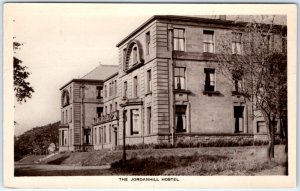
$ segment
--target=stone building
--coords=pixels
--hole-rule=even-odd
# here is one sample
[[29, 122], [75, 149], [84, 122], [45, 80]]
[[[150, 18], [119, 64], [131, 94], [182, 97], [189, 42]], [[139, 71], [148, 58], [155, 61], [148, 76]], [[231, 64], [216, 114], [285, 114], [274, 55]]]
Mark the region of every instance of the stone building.
[[[89, 123], [84, 125], [90, 127], [90, 133], [91, 143], [94, 149], [113, 148], [122, 144], [124, 131], [126, 138], [126, 144], [174, 143], [180, 141], [188, 140], [203, 141], [220, 138], [225, 139], [239, 139], [253, 140], [257, 134], [265, 134], [265, 125], [261, 119], [254, 119], [252, 103], [248, 103], [237, 91], [239, 81], [236, 85], [217, 72], [214, 56], [222, 52], [221, 48], [225, 38], [232, 48], [232, 54], [242, 54], [241, 42], [243, 38], [242, 33], [236, 33], [238, 27], [234, 22], [226, 20], [226, 17], [210, 18], [205, 18], [181, 16], [153, 16], [117, 44], [119, 51], [119, 60], [118, 69], [106, 77], [97, 75], [100, 84], [94, 83], [95, 87], [102, 83], [104, 94], [103, 103], [95, 101], [89, 110], [95, 114], [86, 113]], [[280, 52], [284, 45], [281, 33], [273, 33], [273, 42]], [[103, 115], [96, 115], [96, 108], [103, 105]], [[69, 84], [73, 84], [73, 80], [61, 89], [62, 94]], [[63, 125], [60, 130], [61, 134], [68, 128]], [[80, 144], [80, 139], [77, 135], [76, 144]], [[71, 106], [62, 107], [62, 112], [66, 109]], [[64, 120], [62, 116], [62, 125]]]
[[117, 67], [109, 65], [99, 65], [99, 66], [81, 78], [77, 79], [73, 79], [64, 85], [60, 88], [61, 94], [61, 124], [59, 130], [59, 151], [72, 150], [83, 150], [93, 149], [92, 138], [92, 125], [94, 121], [94, 118], [97, 118], [101, 116], [103, 112], [103, 79], [107, 78], [111, 73], [117, 72]]

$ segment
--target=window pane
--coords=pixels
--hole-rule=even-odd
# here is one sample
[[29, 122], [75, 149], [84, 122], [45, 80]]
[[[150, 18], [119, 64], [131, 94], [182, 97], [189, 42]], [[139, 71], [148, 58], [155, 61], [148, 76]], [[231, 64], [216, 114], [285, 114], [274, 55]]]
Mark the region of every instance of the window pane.
[[174, 45], [173, 49], [176, 50], [178, 50], [178, 39], [174, 39]]
[[184, 39], [179, 39], [179, 45], [178, 50], [184, 51]]
[[207, 35], [207, 41], [212, 43], [213, 41], [213, 35]]
[[133, 132], [134, 134], [138, 134], [139, 132], [139, 111], [137, 110], [132, 110], [132, 124]]
[[175, 89], [181, 89], [179, 77], [175, 77]]
[[175, 68], [174, 71], [175, 69], [175, 76], [179, 76], [179, 68]]
[[213, 53], [214, 51], [214, 49], [213, 44], [208, 44], [208, 52]]
[[174, 29], [174, 37], [179, 37], [179, 33], [178, 29]]
[[203, 52], [207, 52], [208, 50], [207, 44], [205, 42], [203, 45]]
[[185, 89], [185, 78], [184, 77], [180, 77], [180, 79], [181, 89]]
[[179, 76], [183, 76], [184, 72], [184, 68], [178, 68], [179, 70]]
[[241, 54], [241, 44], [240, 43], [236, 43], [236, 54]]
[[235, 49], [236, 51], [235, 44], [233, 41], [232, 46], [232, 54], [235, 54], [236, 53]]
[[214, 73], [209, 73], [210, 85], [214, 85], [214, 81], [215, 81], [214, 77]]
[[180, 38], [184, 38], [184, 30], [183, 29], [179, 29], [179, 32], [178, 37]]

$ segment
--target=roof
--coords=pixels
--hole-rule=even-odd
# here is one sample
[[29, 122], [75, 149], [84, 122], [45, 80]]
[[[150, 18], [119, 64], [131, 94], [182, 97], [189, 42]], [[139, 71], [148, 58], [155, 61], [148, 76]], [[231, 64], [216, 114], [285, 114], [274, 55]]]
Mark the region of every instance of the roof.
[[73, 79], [71, 80], [67, 83], [63, 85], [60, 89], [61, 90], [68, 85], [73, 82], [80, 82], [97, 83], [103, 83], [104, 80], [113, 76], [117, 73], [118, 69], [118, 65], [104, 65], [100, 64], [100, 65], [79, 79]]
[[[206, 23], [210, 23], [226, 25], [232, 26], [236, 24], [236, 21], [239, 21], [239, 23], [246, 23], [253, 19], [252, 17], [250, 18], [246, 16], [234, 15], [226, 15], [226, 19], [219, 19], [213, 15], [209, 15], [189, 16], [169, 15], [154, 15], [149, 19], [137, 28], [127, 36], [119, 42], [116, 46], [118, 47], [128, 40], [134, 35], [136, 34], [149, 24], [155, 20], [164, 20], [175, 21], [173, 20], [180, 21], [199, 22]], [[281, 17], [280, 18], [275, 20], [274, 19], [274, 24], [277, 25], [286, 25], [286, 16], [282, 15], [276, 15]], [[264, 24], [270, 24], [269, 21], [269, 17], [266, 21], [268, 21], [268, 22]], [[260, 20], [254, 17], [254, 20], [258, 21]]]
[[81, 78], [82, 79], [87, 79], [100, 80], [104, 80], [114, 74], [118, 71], [118, 65], [103, 65], [101, 64], [93, 70], [88, 73]]

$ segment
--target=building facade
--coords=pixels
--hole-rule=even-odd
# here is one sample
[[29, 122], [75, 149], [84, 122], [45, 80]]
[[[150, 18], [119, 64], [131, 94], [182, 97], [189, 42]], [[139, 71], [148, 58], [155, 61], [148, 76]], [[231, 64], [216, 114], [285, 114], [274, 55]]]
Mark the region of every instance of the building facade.
[[94, 149], [93, 142], [93, 137], [92, 126], [95, 119], [103, 115], [103, 108], [104, 104], [103, 99], [104, 92], [103, 91], [103, 79], [107, 77], [111, 73], [117, 71], [117, 67], [113, 66], [105, 65], [101, 65], [86, 75], [79, 79], [74, 79], [69, 82], [61, 87], [61, 124], [59, 130], [59, 151], [65, 151], [69, 150], [74, 151], [78, 151]]
[[[243, 50], [242, 43], [244, 37], [234, 22], [226, 20], [224, 16], [217, 19], [179, 16], [154, 16], [117, 44], [119, 51], [119, 62], [117, 70], [108, 77], [103, 79], [103, 109], [101, 115], [91, 115], [94, 121], [88, 124], [91, 128], [91, 142], [94, 149], [113, 148], [123, 144], [124, 133], [126, 144], [153, 144], [168, 143], [175, 144], [180, 141], [205, 141], [218, 138], [227, 139], [243, 139], [252, 140], [258, 135], [266, 135], [266, 128], [264, 122], [261, 118], [253, 118], [254, 109], [252, 103], [247, 101], [237, 92], [242, 82], [238, 81], [234, 84], [218, 72], [215, 55], [222, 53], [222, 44], [227, 43], [233, 48], [228, 51], [234, 54], [242, 54]], [[280, 51], [285, 47], [282, 34], [274, 33], [272, 37], [273, 46]], [[63, 127], [60, 131], [64, 131]]]

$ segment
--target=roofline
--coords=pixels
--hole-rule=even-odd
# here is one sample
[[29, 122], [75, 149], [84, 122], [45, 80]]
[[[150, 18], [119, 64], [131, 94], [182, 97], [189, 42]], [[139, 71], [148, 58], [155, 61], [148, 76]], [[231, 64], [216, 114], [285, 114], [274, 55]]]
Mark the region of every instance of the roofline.
[[[192, 16], [188, 16], [170, 15], [155, 15], [146, 21], [132, 32], [120, 41], [116, 46], [117, 47], [118, 47], [133, 36], [134, 35], [136, 34], [146, 26], [155, 20], [161, 19], [164, 20], [168, 20], [187, 21], [194, 21], [206, 23], [222, 24], [229, 25], [234, 25], [239, 26], [236, 24], [242, 25], [247, 23], [249, 22], [243, 22], [243, 21], [236, 23], [235, 21], [229, 20], [214, 19], [197, 17]], [[276, 25], [279, 26], [287, 26], [285, 25]], [[275, 24], [274, 26], [276, 26]]]
[[103, 82], [105, 82], [114, 77], [118, 75], [118, 72], [115, 73], [103, 80]]
[[99, 65], [89, 72], [85, 74], [82, 78], [83, 78], [91, 73], [95, 70], [100, 66], [105, 67], [118, 67], [118, 65], [113, 65], [105, 64], [101, 64]]
[[117, 47], [118, 47], [132, 36], [138, 32], [147, 25], [151, 22], [155, 20], [157, 17], [155, 14], [154, 16], [153, 16], [149, 19], [146, 21], [132, 32], [119, 42], [116, 46]]
[[74, 82], [83, 82], [98, 83], [103, 83], [103, 80], [88, 79], [73, 79], [67, 83], [60, 88], [59, 90], [61, 90], [71, 83]]

